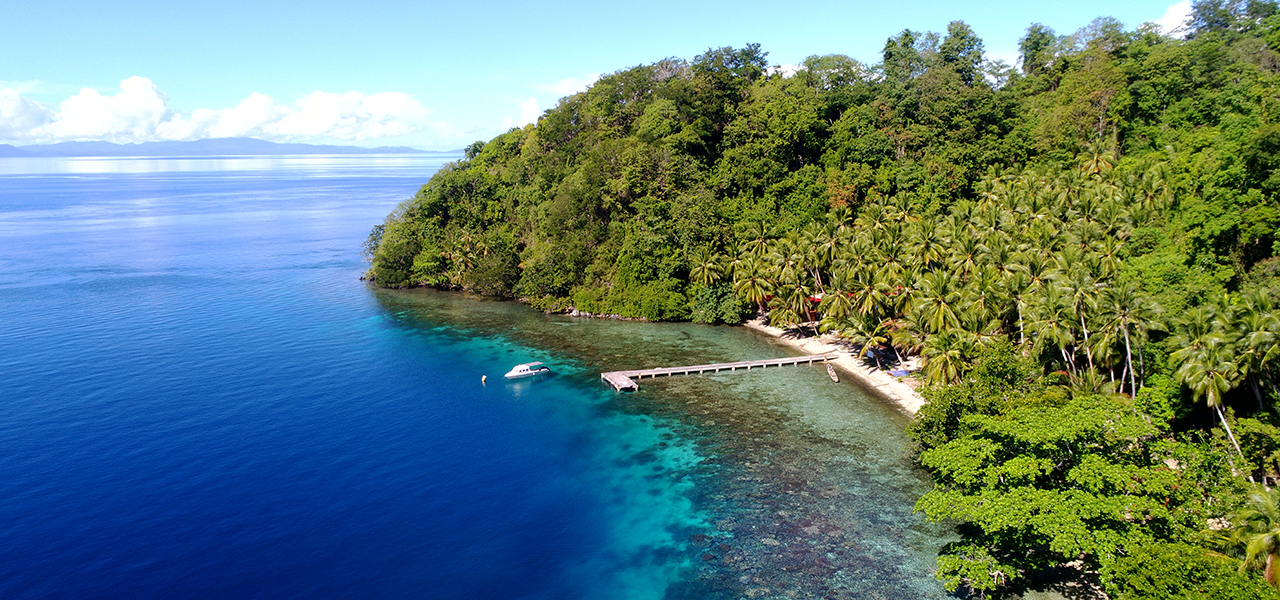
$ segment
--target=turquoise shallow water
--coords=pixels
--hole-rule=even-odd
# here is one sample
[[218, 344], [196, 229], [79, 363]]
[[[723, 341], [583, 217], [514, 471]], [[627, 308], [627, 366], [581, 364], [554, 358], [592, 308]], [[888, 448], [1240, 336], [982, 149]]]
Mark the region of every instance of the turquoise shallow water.
[[[638, 436], [622, 442], [619, 462], [634, 477], [645, 473], [652, 486], [643, 492], [677, 509], [665, 528], [674, 534], [663, 545], [685, 559], [663, 594], [673, 598], [788, 597], [924, 598], [945, 596], [931, 575], [937, 547], [948, 538], [947, 529], [931, 525], [910, 514], [914, 498], [928, 488], [927, 480], [906, 459], [905, 416], [849, 383], [833, 384], [820, 366], [644, 380], [638, 393], [619, 395], [597, 380], [599, 371], [788, 356], [795, 351], [748, 329], [681, 324], [655, 324], [545, 315], [518, 305], [467, 298], [459, 294], [420, 291], [378, 291], [379, 302], [429, 323], [449, 323], [452, 332], [475, 339], [501, 339], [552, 352], [527, 356], [550, 362], [589, 393], [602, 394], [600, 408], [613, 414], [660, 425], [658, 438]], [[495, 353], [494, 364], [507, 364]], [[616, 501], [625, 503], [625, 489]]]
[[[360, 281], [359, 247], [369, 228], [428, 178], [442, 159], [417, 157], [311, 157], [258, 159], [0, 159], [0, 498], [0, 598], [325, 598], [539, 598], [940, 597], [929, 571], [944, 534], [909, 513], [925, 482], [905, 457], [904, 417], [846, 384], [832, 384], [818, 367], [646, 381], [637, 394], [617, 394], [596, 379], [600, 370], [788, 355], [791, 350], [745, 329], [678, 324], [646, 324], [549, 316], [514, 303], [484, 301], [442, 292], [376, 290]], [[556, 375], [512, 383], [500, 377], [512, 364], [543, 359]]]

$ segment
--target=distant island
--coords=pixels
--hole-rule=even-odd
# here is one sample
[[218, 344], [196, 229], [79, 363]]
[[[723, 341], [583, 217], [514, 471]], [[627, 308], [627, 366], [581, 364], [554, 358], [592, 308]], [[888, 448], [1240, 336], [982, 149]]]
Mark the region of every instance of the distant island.
[[441, 154], [460, 151], [430, 151], [401, 146], [384, 146], [373, 148], [351, 146], [278, 143], [252, 138], [219, 138], [188, 141], [165, 141], [134, 144], [120, 144], [99, 141], [69, 142], [41, 145], [17, 146], [0, 144], [0, 157], [154, 157], [280, 155], [356, 154]]

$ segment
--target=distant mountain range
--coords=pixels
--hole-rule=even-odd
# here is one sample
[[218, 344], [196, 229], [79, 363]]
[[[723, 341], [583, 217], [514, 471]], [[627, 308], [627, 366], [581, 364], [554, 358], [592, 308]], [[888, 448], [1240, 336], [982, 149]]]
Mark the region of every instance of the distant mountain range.
[[189, 141], [166, 141], [135, 144], [118, 144], [107, 142], [66, 142], [44, 145], [16, 146], [0, 144], [0, 157], [89, 157], [112, 156], [135, 157], [235, 156], [333, 154], [436, 154], [461, 152], [460, 150], [444, 151], [427, 151], [399, 146], [387, 146], [372, 148], [349, 146], [277, 143], [251, 138], [220, 138]]

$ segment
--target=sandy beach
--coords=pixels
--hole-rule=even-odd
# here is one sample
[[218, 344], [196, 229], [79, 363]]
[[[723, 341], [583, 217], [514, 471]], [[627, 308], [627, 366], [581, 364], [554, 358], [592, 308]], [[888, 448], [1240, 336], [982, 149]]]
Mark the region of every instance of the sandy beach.
[[[863, 361], [852, 353], [832, 336], [801, 337], [796, 330], [786, 330], [770, 326], [764, 319], [756, 319], [743, 323], [747, 327], [775, 337], [781, 341], [808, 354], [835, 353], [841, 355], [832, 363], [841, 370], [854, 377], [866, 388], [890, 403], [913, 415], [925, 404], [925, 400], [906, 383], [884, 371], [864, 366]], [[915, 370], [915, 358], [907, 361], [906, 368]]]

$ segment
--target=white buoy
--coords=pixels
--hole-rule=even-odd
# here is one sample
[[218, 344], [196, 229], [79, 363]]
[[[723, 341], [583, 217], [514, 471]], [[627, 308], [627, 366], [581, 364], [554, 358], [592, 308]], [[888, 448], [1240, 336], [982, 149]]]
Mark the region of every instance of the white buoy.
[[482, 375], [481, 381], [483, 386], [485, 383], [486, 385], [487, 377], [486, 375]]

